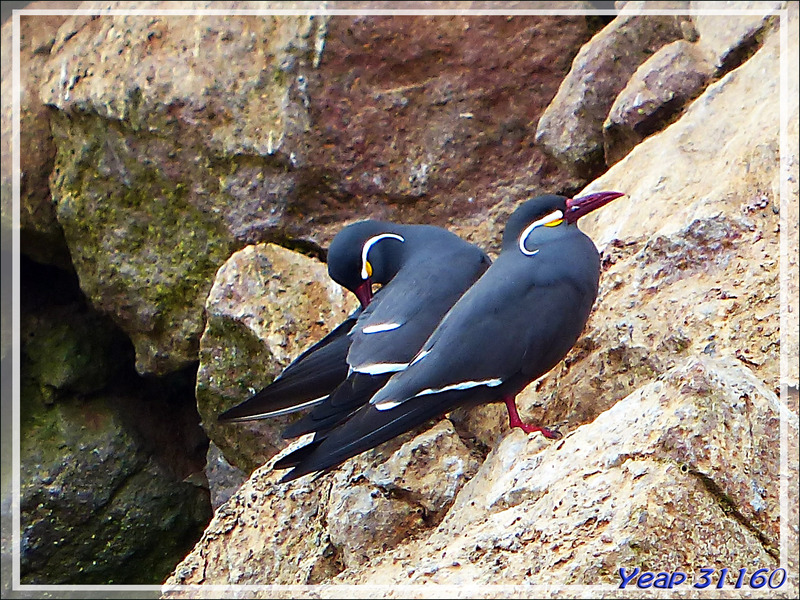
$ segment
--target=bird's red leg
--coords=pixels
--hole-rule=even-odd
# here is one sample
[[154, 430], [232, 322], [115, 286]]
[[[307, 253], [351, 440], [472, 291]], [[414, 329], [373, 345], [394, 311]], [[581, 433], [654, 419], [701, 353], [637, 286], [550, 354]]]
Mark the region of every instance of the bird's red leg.
[[552, 430], [539, 426], [525, 424], [521, 419], [516, 408], [515, 399], [513, 396], [506, 396], [504, 400], [509, 416], [509, 424], [511, 428], [518, 427], [527, 433], [540, 432], [548, 439], [557, 439], [561, 437], [561, 435], [558, 431]]

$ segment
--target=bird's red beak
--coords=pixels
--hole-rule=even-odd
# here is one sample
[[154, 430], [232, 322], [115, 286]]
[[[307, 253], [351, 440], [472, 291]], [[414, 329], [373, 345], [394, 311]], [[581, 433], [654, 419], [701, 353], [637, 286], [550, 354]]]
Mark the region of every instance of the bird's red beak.
[[355, 289], [354, 292], [361, 304], [363, 310], [366, 308], [372, 299], [373, 296], [372, 291], [372, 285], [370, 279], [368, 279]]
[[613, 191], [600, 192], [589, 194], [580, 198], [567, 199], [567, 212], [564, 219], [569, 223], [576, 223], [579, 218], [607, 204], [617, 198], [624, 196], [624, 193]]

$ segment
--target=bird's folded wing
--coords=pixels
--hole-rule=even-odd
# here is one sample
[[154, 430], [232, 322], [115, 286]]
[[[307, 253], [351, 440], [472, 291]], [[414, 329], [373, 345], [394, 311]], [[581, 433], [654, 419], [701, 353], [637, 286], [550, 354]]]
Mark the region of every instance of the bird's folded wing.
[[232, 422], [259, 419], [286, 414], [310, 407], [322, 401], [347, 377], [348, 367], [346, 359], [350, 343], [348, 334], [355, 324], [360, 311], [356, 311], [327, 336], [300, 355], [269, 385], [255, 395], [217, 417], [220, 422]]
[[368, 403], [370, 399], [391, 377], [391, 373], [371, 376], [358, 373], [352, 373], [326, 399], [318, 404], [306, 415], [298, 421], [288, 426], [282, 433], [282, 437], [289, 439], [312, 432], [323, 433], [337, 425], [351, 415], [355, 410]]
[[421, 347], [447, 312], [479, 275], [472, 265], [469, 271], [455, 267], [444, 276], [439, 268], [425, 263], [403, 271], [381, 290], [384, 296], [379, 303], [370, 306], [351, 333], [351, 345], [347, 361], [355, 371], [370, 374], [378, 374], [402, 370]]
[[455, 393], [451, 398], [441, 398], [442, 402], [433, 403], [418, 399], [406, 403], [390, 411], [379, 411], [369, 405], [364, 406], [353, 414], [348, 420], [325, 435], [311, 442], [311, 448], [304, 446], [284, 458], [274, 468], [295, 467], [283, 477], [282, 481], [289, 481], [311, 472], [320, 471], [339, 464], [349, 458], [389, 440], [451, 409], [453, 404], [459, 401]]
[[[549, 286], [509, 287], [508, 293], [491, 295], [479, 289], [471, 290], [444, 320], [404, 371], [391, 379], [370, 401], [377, 409], [385, 410], [419, 397], [428, 397], [431, 402], [439, 395], [452, 391], [466, 391], [468, 395], [483, 394], [483, 388], [498, 388], [504, 383], [518, 380], [524, 376], [532, 380], [552, 366], [550, 357], [565, 353], [574, 341], [569, 335], [565, 336], [570, 313], [562, 308], [575, 300], [576, 290], [568, 284], [559, 283]], [[567, 341], [566, 351], [562, 349], [562, 339]], [[487, 286], [497, 291], [502, 285]], [[514, 394], [520, 390], [509, 390]]]

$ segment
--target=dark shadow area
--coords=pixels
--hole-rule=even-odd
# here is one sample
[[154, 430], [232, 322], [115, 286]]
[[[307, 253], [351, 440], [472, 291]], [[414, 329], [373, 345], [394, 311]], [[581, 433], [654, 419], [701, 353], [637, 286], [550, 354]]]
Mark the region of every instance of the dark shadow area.
[[23, 584], [160, 584], [193, 546], [212, 516], [204, 467], [209, 442], [201, 427], [194, 395], [197, 364], [163, 377], [142, 377], [135, 372], [133, 347], [129, 339], [109, 318], [95, 311], [82, 293], [74, 273], [22, 258], [21, 267], [21, 534], [21, 576]]

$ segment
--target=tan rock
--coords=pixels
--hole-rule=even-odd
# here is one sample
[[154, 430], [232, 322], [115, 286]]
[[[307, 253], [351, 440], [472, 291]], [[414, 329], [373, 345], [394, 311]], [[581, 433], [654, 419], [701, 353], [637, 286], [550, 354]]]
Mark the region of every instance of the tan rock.
[[570, 72], [562, 82], [556, 95], [539, 120], [536, 132], [536, 142], [568, 169], [587, 182], [604, 170], [603, 143], [603, 124], [615, 98], [638, 67], [662, 46], [682, 37], [681, 23], [689, 17], [668, 15], [662, 16], [622, 13], [583, 46], [574, 60]]
[[[298, 584], [315, 583], [338, 572], [341, 568], [336, 568], [336, 553], [329, 540], [324, 521], [324, 516], [317, 507], [326, 501], [330, 490], [330, 480], [286, 486], [277, 485], [278, 474], [271, 472], [269, 465], [255, 471], [249, 480], [224, 504], [217, 510], [209, 526], [193, 551], [177, 567], [165, 585], [202, 584]], [[283, 515], [281, 522], [274, 519], [276, 514]]]
[[609, 166], [617, 162], [647, 136], [661, 129], [671, 120], [676, 118], [685, 105], [702, 92], [714, 72], [713, 65], [695, 45], [683, 40], [677, 40], [662, 47], [638, 68], [614, 102], [603, 126], [605, 161]]
[[[620, 357], [630, 371], [652, 359], [662, 362], [670, 357], [667, 352], [651, 352], [658, 347], [680, 354], [688, 344], [696, 351], [737, 356], [777, 392], [780, 374], [780, 347], [779, 340], [781, 235], [784, 231], [788, 263], [797, 259], [797, 220], [789, 220], [798, 203], [796, 181], [781, 194], [779, 122], [774, 108], [780, 104], [779, 73], [779, 35], [773, 34], [750, 60], [709, 87], [674, 125], [646, 140], [586, 190], [618, 189], [629, 195], [606, 209], [582, 219], [582, 227], [603, 251], [605, 266], [595, 316], [588, 325], [588, 338], [594, 338], [593, 329], [604, 329], [603, 339], [587, 345], [609, 349], [627, 339], [625, 354], [634, 346], [641, 346], [640, 359]], [[797, 79], [790, 76], [787, 115], [798, 115]], [[786, 162], [797, 165], [798, 153], [796, 138], [788, 138]], [[784, 346], [790, 365], [797, 365], [797, 344]], [[797, 367], [791, 366], [788, 383], [797, 383]], [[598, 366], [585, 372], [608, 377]], [[662, 326], [664, 315], [673, 315], [668, 328]], [[797, 323], [796, 311], [787, 311], [787, 317]], [[797, 276], [784, 269], [790, 279]]]
[[445, 419], [427, 431], [417, 436], [409, 443], [405, 444], [386, 461], [367, 470], [365, 476], [373, 484], [390, 492], [403, 495], [421, 506], [425, 511], [427, 516], [434, 520], [452, 502], [466, 480], [470, 479], [480, 466], [462, 440], [457, 435], [450, 421]]
[[765, 30], [777, 21], [777, 11], [790, 3], [779, 1], [755, 1], [728, 0], [717, 2], [714, 6], [715, 11], [753, 11], [749, 14], [705, 14], [699, 12], [709, 7], [702, 2], [690, 1], [690, 8], [698, 12], [692, 15], [692, 22], [699, 36], [698, 45], [709, 57], [713, 64], [724, 71], [739, 66], [753, 48], [758, 46]]
[[344, 466], [341, 476], [338, 472], [330, 496], [327, 520], [332, 544], [341, 550], [343, 563], [347, 567], [354, 567], [437, 523], [467, 480], [478, 470], [479, 464], [456, 434], [451, 423], [446, 420], [407, 442], [384, 462], [369, 467], [360, 474], [361, 465], [357, 460], [354, 466]]
[[[327, 580], [347, 566], [356, 567], [376, 555], [390, 550], [400, 543], [422, 535], [436, 525], [468, 479], [477, 471], [478, 463], [447, 420], [419, 436], [412, 432], [348, 461], [334, 473], [320, 477], [306, 476], [288, 484], [277, 484], [280, 474], [270, 472], [271, 463], [255, 471], [251, 477], [216, 513], [203, 538], [167, 581], [165, 586], [207, 584], [313, 584]], [[170, 596], [182, 594], [175, 590]]]
[[[762, 43], [768, 32], [777, 21], [777, 12], [785, 2], [722, 2], [714, 6], [715, 10], [730, 10], [730, 14], [710, 14], [702, 12], [708, 6], [697, 2], [618, 2], [619, 16], [583, 48], [553, 102], [541, 119], [537, 131], [537, 140], [551, 154], [578, 174], [598, 176], [605, 167], [600, 159], [599, 140], [605, 138], [605, 164], [612, 165], [645, 137], [665, 127], [686, 103], [698, 95], [713, 75], [719, 76], [741, 65]], [[674, 10], [672, 17], [645, 11]], [[620, 93], [612, 106], [607, 99]], [[754, 14], [734, 14], [748, 9]], [[697, 11], [689, 17], [689, 9]]]
[[217, 416], [265, 386], [303, 350], [320, 339], [357, 307], [357, 300], [329, 278], [324, 264], [273, 244], [260, 244], [247, 247], [233, 254], [219, 270], [206, 302], [206, 327], [200, 342], [200, 362], [196, 391], [199, 410], [205, 431], [232, 464], [249, 473], [264, 463], [287, 444], [279, 434], [297, 415], [240, 423], [217, 424]]
[[[676, 123], [638, 145], [635, 150], [586, 190], [615, 189], [629, 194], [603, 210], [582, 219], [581, 226], [604, 253], [599, 296], [583, 336], [566, 360], [520, 396], [518, 405], [534, 419], [563, 428], [589, 421], [628, 393], [690, 355], [733, 356], [753, 370], [777, 394], [783, 359], [789, 382], [797, 382], [797, 344], [790, 344], [797, 326], [783, 329], [789, 343], [781, 344], [780, 310], [781, 232], [787, 228], [787, 260], [796, 260], [796, 221], [785, 221], [797, 204], [796, 186], [782, 202], [779, 192], [779, 124], [773, 109], [779, 104], [778, 36], [774, 34], [748, 62], [708, 88]], [[797, 145], [793, 140], [788, 157], [798, 157]], [[789, 114], [797, 115], [797, 102], [790, 100]], [[797, 311], [784, 313], [797, 324]], [[791, 269], [782, 269], [791, 278]]]
[[[357, 570], [346, 570], [335, 579], [340, 583], [411, 584], [432, 583], [461, 585], [499, 583], [536, 584], [620, 584], [618, 567], [634, 565], [653, 570], [696, 572], [710, 564], [731, 564], [777, 568], [778, 483], [778, 399], [745, 368], [733, 361], [692, 358], [634, 393], [557, 444], [544, 444], [539, 436], [528, 437], [518, 430], [505, 437], [460, 495], [440, 526], [429, 537], [425, 545], [406, 544]], [[796, 433], [796, 418], [787, 424]], [[412, 565], [408, 572], [396, 565]]]
[[[208, 131], [202, 142], [216, 153], [270, 155], [279, 151], [287, 157], [292, 150], [286, 147], [294, 122], [284, 119], [283, 110], [288, 90], [286, 85], [274, 85], [281, 72], [281, 61], [289, 61], [295, 45], [306, 46], [298, 41], [312, 35], [311, 21], [305, 16], [251, 17], [203, 16], [198, 27], [198, 19], [164, 14], [149, 18], [133, 15], [113, 15], [94, 17], [77, 14], [68, 20], [57, 34], [42, 85], [43, 99], [61, 111], [88, 110], [105, 119], [126, 122], [152, 134], [171, 132], [170, 125], [180, 125]], [[142, 2], [132, 3], [83, 2], [82, 9], [133, 8], [155, 10], [172, 8], [168, 2]], [[267, 9], [274, 4], [266, 2], [207, 3], [195, 3], [199, 9]]]
[[[487, 407], [458, 418], [457, 430], [477, 449], [494, 446], [485, 462], [433, 529], [414, 529], [413, 538], [386, 552], [348, 547], [351, 564], [337, 563], [340, 575], [316, 580], [346, 586], [309, 589], [308, 595], [418, 596], [452, 595], [457, 588], [402, 588], [406, 584], [464, 586], [463, 595], [498, 596], [489, 584], [524, 584], [502, 589], [503, 598], [558, 592], [578, 596], [570, 584], [618, 586], [620, 567], [634, 565], [649, 569], [694, 572], [708, 565], [776, 568], [781, 525], [787, 534], [790, 568], [797, 535], [791, 524], [797, 510], [780, 519], [780, 478], [797, 479], [795, 464], [780, 475], [780, 430], [789, 442], [789, 457], [796, 456], [797, 425], [796, 396], [788, 388], [796, 383], [797, 344], [791, 336], [796, 335], [797, 274], [787, 274], [788, 328], [780, 323], [780, 252], [788, 249], [785, 264], [797, 265], [797, 136], [787, 142], [783, 174], [779, 157], [779, 36], [773, 31], [754, 55], [699, 96], [677, 122], [647, 139], [591, 186], [591, 190], [618, 189], [630, 194], [584, 220], [583, 227], [604, 251], [600, 298], [584, 337], [564, 363], [519, 396], [523, 415], [560, 427], [566, 438], [556, 443], [515, 431], [505, 435], [502, 407]], [[334, 539], [348, 541], [347, 515], [368, 523], [361, 509], [376, 510], [360, 488], [375, 484], [369, 476], [393, 451], [383, 447], [347, 462], [334, 476], [350, 481], [339, 493], [342, 510], [331, 513], [329, 497], [318, 496], [310, 510], [336, 515], [343, 532]], [[213, 566], [221, 548], [209, 539], [186, 560], [213, 574], [203, 581], [229, 581], [225, 568]], [[797, 78], [793, 75], [788, 85], [788, 130], [797, 133]], [[282, 560], [290, 574], [307, 554], [292, 554]], [[408, 508], [394, 503], [400, 521], [415, 524]], [[797, 11], [793, 8], [788, 39], [797, 40]], [[793, 578], [780, 593], [792, 598], [798, 592]], [[789, 65], [797, 65], [797, 44], [790, 43]], [[313, 484], [327, 486], [328, 474]], [[779, 200], [781, 186], [789, 192]], [[384, 587], [356, 588], [352, 584]]]

